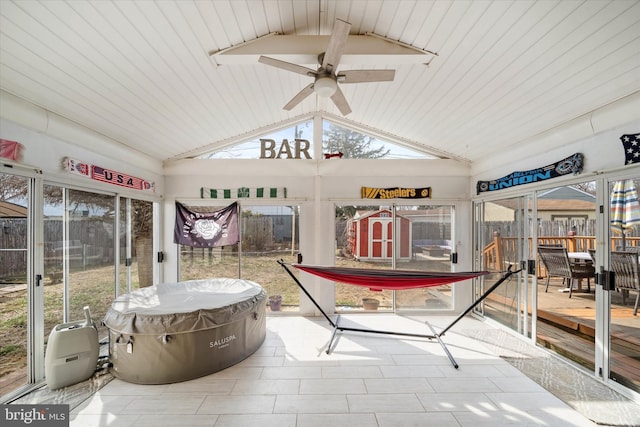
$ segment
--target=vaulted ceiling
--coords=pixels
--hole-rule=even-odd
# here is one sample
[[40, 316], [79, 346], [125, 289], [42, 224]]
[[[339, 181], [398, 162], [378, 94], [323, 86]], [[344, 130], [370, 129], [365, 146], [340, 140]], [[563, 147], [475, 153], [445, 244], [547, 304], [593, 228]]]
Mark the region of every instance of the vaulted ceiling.
[[[83, 0], [0, 0], [0, 89], [86, 127], [161, 161], [185, 158], [251, 138], [268, 131], [319, 115], [439, 156], [474, 162], [514, 146], [518, 143], [640, 90], [640, 0], [453, 1], [401, 0], [187, 0], [133, 1]], [[315, 59], [333, 31], [337, 18], [351, 23], [344, 57], [337, 71], [358, 69], [395, 70], [394, 81], [339, 85], [353, 112], [343, 115], [330, 100], [313, 94], [289, 111], [282, 107], [314, 79], [258, 62], [260, 53], [281, 60], [308, 61], [298, 64], [316, 70]], [[366, 34], [363, 48], [355, 41]], [[390, 54], [396, 48], [408, 55]], [[283, 38], [278, 35], [307, 37]]]

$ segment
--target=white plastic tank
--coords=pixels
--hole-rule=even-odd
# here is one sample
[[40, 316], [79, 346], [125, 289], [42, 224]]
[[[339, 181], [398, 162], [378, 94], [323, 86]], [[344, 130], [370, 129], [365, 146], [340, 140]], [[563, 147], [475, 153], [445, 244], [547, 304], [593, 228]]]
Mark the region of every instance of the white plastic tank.
[[99, 344], [97, 330], [91, 318], [89, 307], [84, 307], [85, 315], [85, 320], [56, 325], [50, 333], [45, 355], [45, 373], [48, 387], [53, 390], [57, 389], [83, 381], [91, 377], [96, 370], [99, 352]]

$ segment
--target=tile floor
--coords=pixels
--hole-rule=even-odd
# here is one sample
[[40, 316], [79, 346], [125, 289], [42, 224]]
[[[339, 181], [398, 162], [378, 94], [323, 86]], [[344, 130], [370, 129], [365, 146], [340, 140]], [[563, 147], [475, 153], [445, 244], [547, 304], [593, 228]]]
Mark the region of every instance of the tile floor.
[[[445, 335], [444, 340], [460, 367], [455, 370], [437, 342], [414, 338], [347, 332], [340, 335], [332, 354], [327, 355], [324, 351], [332, 331], [324, 319], [289, 316], [267, 317], [267, 339], [256, 353], [241, 363], [225, 370], [196, 380], [164, 385], [137, 385], [114, 379], [88, 399], [71, 410], [71, 426], [213, 426], [217, 427], [242, 426], [314, 427], [339, 426], [359, 427], [458, 426], [593, 426], [597, 425], [536, 383], [500, 356], [484, 341], [455, 331], [491, 332], [491, 325], [466, 317]], [[347, 317], [352, 326], [428, 334], [424, 324], [416, 320], [390, 314], [356, 314]], [[429, 321], [437, 327], [447, 325], [451, 317], [429, 317]]]

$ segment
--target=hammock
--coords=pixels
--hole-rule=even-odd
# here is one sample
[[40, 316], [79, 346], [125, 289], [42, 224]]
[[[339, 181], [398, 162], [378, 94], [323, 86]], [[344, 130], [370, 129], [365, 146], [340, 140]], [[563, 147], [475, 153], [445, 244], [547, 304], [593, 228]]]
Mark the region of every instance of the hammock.
[[[302, 271], [330, 280], [362, 286], [375, 290], [389, 289], [394, 290], [436, 286], [455, 282], [488, 274], [487, 271], [456, 273], [430, 273], [406, 270], [380, 270], [351, 268], [308, 266], [294, 263], [292, 266]], [[441, 338], [446, 332], [471, 311], [502, 283], [512, 275], [520, 271], [511, 271], [511, 265], [502, 277], [481, 295], [454, 320], [439, 333], [427, 322], [424, 323], [431, 329], [432, 334], [420, 334], [347, 327], [340, 325], [340, 315], [333, 321], [306, 289], [282, 259], [278, 262], [326, 319], [333, 328], [333, 333], [327, 347], [326, 353], [330, 354], [335, 337], [337, 332], [349, 331], [415, 337], [431, 339], [436, 339], [446, 354], [454, 368], [458, 369], [458, 365]]]
[[328, 267], [293, 264], [292, 266], [302, 271], [333, 281], [366, 287], [373, 291], [392, 290], [403, 290], [417, 288], [438, 286], [490, 274], [488, 271], [470, 272], [425, 272], [410, 270], [391, 270], [336, 267]]

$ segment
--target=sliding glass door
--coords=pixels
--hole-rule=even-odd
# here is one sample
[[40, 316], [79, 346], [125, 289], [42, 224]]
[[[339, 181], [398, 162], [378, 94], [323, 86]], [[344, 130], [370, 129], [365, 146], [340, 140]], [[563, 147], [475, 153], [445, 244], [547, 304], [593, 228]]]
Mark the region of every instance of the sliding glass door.
[[476, 310], [512, 329], [528, 336], [531, 332], [531, 316], [534, 300], [531, 283], [534, 278], [526, 273], [531, 255], [532, 221], [533, 219], [531, 196], [522, 196], [478, 203], [475, 208], [476, 221], [475, 240], [475, 270], [489, 270], [489, 275], [483, 277], [478, 283], [475, 294], [477, 298], [509, 269], [515, 271], [523, 268], [520, 272], [504, 282], [486, 298], [484, 303]]
[[34, 325], [35, 286], [30, 277], [30, 253], [32, 237], [32, 212], [30, 192], [31, 182], [29, 178], [4, 173], [0, 173], [0, 351], [0, 396], [11, 394], [34, 380], [34, 360], [30, 358]]
[[558, 353], [591, 371], [595, 370], [597, 293], [594, 281], [595, 270], [592, 257], [588, 250], [595, 248], [596, 214], [597, 210], [595, 182], [590, 181], [538, 191], [536, 195], [537, 201], [537, 244], [539, 248], [547, 247], [562, 249], [561, 254], [566, 254], [566, 272], [565, 277], [560, 276], [551, 262], [538, 258], [537, 325], [537, 343]]
[[120, 197], [118, 201], [119, 209], [118, 232], [120, 237], [118, 251], [119, 278], [117, 291], [118, 295], [155, 284], [153, 275], [154, 263], [153, 218], [154, 206], [153, 202]]
[[[335, 239], [336, 243], [335, 266], [380, 269], [395, 269], [451, 272], [451, 257], [455, 250], [453, 243], [452, 230], [454, 207], [446, 205], [393, 205], [389, 206], [367, 205], [338, 205], [335, 209]], [[437, 287], [397, 291], [371, 291], [365, 288], [342, 283], [335, 283], [335, 311], [369, 310], [386, 311], [443, 310], [453, 308], [453, 287], [446, 285]]]
[[[154, 262], [152, 238], [154, 210], [152, 202], [122, 198], [122, 210], [118, 209], [118, 196], [82, 190], [43, 182], [41, 178], [0, 172], [0, 401], [7, 400], [34, 384], [44, 379], [44, 357], [50, 332], [58, 324], [84, 319], [84, 307], [89, 307], [102, 339], [107, 335], [100, 322], [111, 305], [117, 293], [153, 284], [153, 268]], [[121, 281], [116, 277], [118, 253], [122, 254], [125, 279]]]
[[610, 206], [609, 222], [606, 227], [610, 249], [607, 254], [609, 270], [615, 272], [615, 288], [608, 291], [608, 315], [602, 317], [609, 320], [607, 327], [609, 340], [609, 378], [613, 381], [640, 393], [640, 306], [639, 300], [640, 288], [640, 273], [638, 269], [640, 250], [640, 206], [638, 202], [638, 192], [640, 188], [640, 177], [636, 175], [616, 179], [609, 182], [605, 196]]
[[88, 192], [51, 185], [44, 185], [45, 200], [44, 209], [45, 285], [45, 340], [53, 327], [58, 323], [80, 320], [84, 318], [83, 308], [88, 305], [95, 319], [103, 319], [115, 295], [115, 260], [114, 255], [115, 205], [115, 196]]

